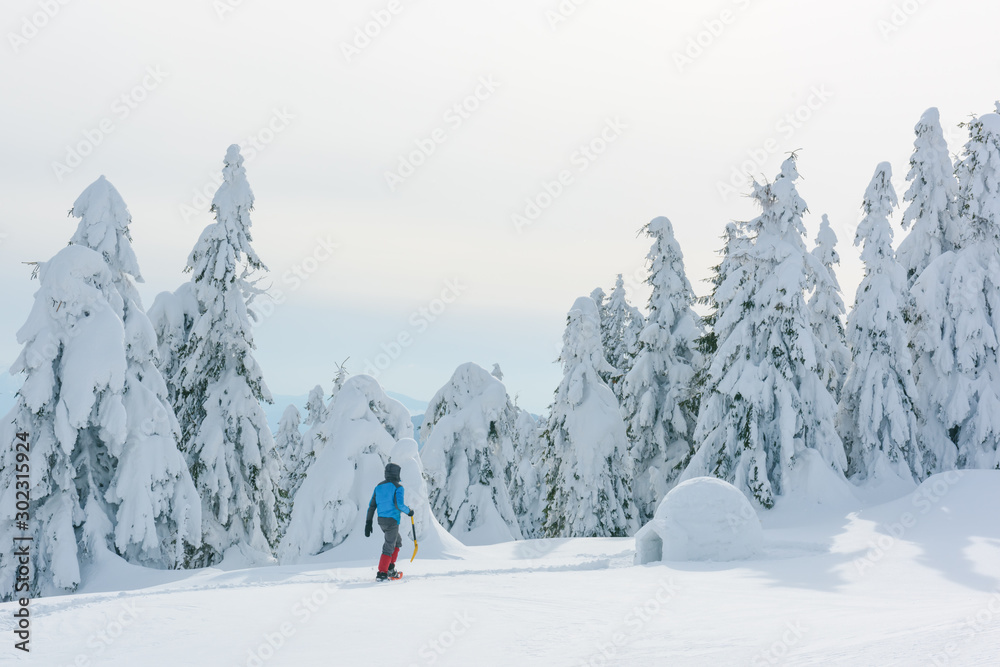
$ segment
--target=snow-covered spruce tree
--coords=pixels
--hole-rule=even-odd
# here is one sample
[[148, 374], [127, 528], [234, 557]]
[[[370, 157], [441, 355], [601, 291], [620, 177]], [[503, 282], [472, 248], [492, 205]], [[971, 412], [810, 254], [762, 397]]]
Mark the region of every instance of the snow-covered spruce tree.
[[301, 430], [301, 415], [296, 405], [288, 405], [280, 418], [277, 431], [274, 435], [275, 451], [281, 463], [280, 481], [277, 486], [277, 508], [276, 512], [279, 523], [279, 532], [283, 534], [290, 518], [293, 499], [312, 461], [312, 457], [305, 454]]
[[904, 270], [907, 280], [907, 286], [911, 287], [924, 269], [942, 253], [956, 249], [961, 244], [962, 232], [957, 209], [958, 186], [952, 162], [940, 123], [938, 108], [926, 110], [915, 127], [916, 138], [906, 179], [911, 184], [904, 195], [904, 202], [910, 202], [901, 217], [904, 231], [912, 224], [909, 234], [900, 243], [897, 252], [897, 260]]
[[[718, 322], [719, 314], [727, 309], [726, 293], [730, 294], [746, 280], [744, 268], [751, 243], [748, 237], [745, 223], [731, 222], [726, 225], [722, 238], [725, 244], [718, 252], [721, 258], [719, 263], [711, 268], [711, 276], [705, 280], [712, 286], [709, 294], [698, 298], [696, 302], [708, 308], [708, 312], [702, 321], [704, 332], [697, 340], [697, 348], [701, 355], [701, 365], [696, 369], [689, 400], [700, 407], [708, 380], [708, 371], [718, 349], [718, 340], [721, 333], [723, 339], [728, 335], [728, 331], [720, 329]], [[722, 285], [726, 285], [724, 290], [720, 291]]]
[[927, 475], [954, 467], [957, 454], [947, 435], [944, 420], [940, 415], [940, 402], [934, 398], [942, 388], [940, 363], [948, 364], [946, 352], [934, 353], [935, 340], [944, 340], [941, 326], [950, 327], [951, 322], [923, 318], [921, 309], [935, 314], [944, 304], [942, 292], [929, 282], [924, 285], [925, 295], [940, 300], [936, 303], [915, 304], [915, 283], [927, 267], [944, 254], [956, 251], [962, 243], [964, 222], [958, 212], [958, 183], [940, 123], [938, 110], [932, 107], [924, 113], [915, 128], [916, 137], [907, 180], [911, 183], [903, 199], [909, 203], [902, 216], [902, 227], [913, 226], [897, 248], [897, 258], [907, 277], [907, 300], [904, 306], [904, 316], [908, 322], [913, 358], [913, 375], [916, 383], [920, 425], [920, 440], [925, 458], [924, 471]]
[[999, 468], [1000, 412], [998, 348], [1000, 344], [1000, 324], [997, 320], [1000, 303], [1000, 114], [986, 114], [969, 123], [970, 138], [956, 169], [959, 181], [959, 213], [963, 234], [957, 249], [945, 252], [923, 269], [912, 290], [917, 317], [923, 324], [917, 332], [914, 343], [919, 371], [918, 390], [923, 392], [923, 420], [921, 438], [925, 451], [924, 474], [959, 468]]
[[891, 181], [892, 173], [890, 163], [880, 163], [865, 194], [863, 203], [864, 217], [858, 227], [854, 245], [861, 245], [865, 272], [848, 319], [847, 335], [851, 351], [851, 364], [845, 381], [838, 422], [848, 457], [848, 474], [854, 481], [881, 480], [894, 476], [909, 481], [922, 478], [922, 462], [917, 443], [917, 423], [914, 403], [916, 390], [911, 371], [911, 361], [902, 309], [907, 291], [905, 273], [896, 260], [892, 246], [892, 230], [888, 219], [898, 202]]
[[188, 260], [199, 313], [178, 356], [176, 411], [182, 430], [182, 446], [203, 503], [203, 547], [188, 552], [187, 565], [194, 567], [218, 563], [230, 547], [237, 547], [246, 558], [259, 563], [269, 557], [278, 532], [274, 484], [280, 473], [272, 436], [260, 402], [272, 400], [254, 356], [253, 334], [247, 302], [255, 290], [246, 277], [251, 271], [265, 269], [250, 244], [250, 213], [254, 199], [248, 183], [238, 145], [228, 149], [223, 170], [224, 180], [213, 200], [212, 208], [216, 221], [203, 231]]
[[467, 545], [491, 544], [521, 538], [520, 528], [512, 506], [505, 478], [505, 471], [514, 455], [512, 443], [516, 412], [502, 382], [475, 363], [467, 363], [458, 367], [447, 384], [438, 391], [429, 403], [421, 429], [424, 446], [420, 452], [429, 489], [431, 507], [438, 521], [453, 535]]
[[813, 292], [808, 303], [810, 315], [823, 358], [822, 371], [828, 389], [835, 400], [840, 401], [842, 387], [850, 361], [850, 354], [846, 345], [843, 319], [845, 309], [835, 268], [841, 261], [836, 249], [837, 238], [829, 223], [828, 216], [823, 214], [820, 227], [812, 254], [816, 261], [825, 270], [821, 272], [817, 266], [814, 276]]
[[682, 254], [668, 218], [660, 217], [651, 221], [643, 230], [655, 240], [647, 258], [649, 265], [648, 283], [652, 289], [648, 307], [649, 314], [638, 341], [638, 350], [631, 368], [623, 383], [622, 405], [634, 466], [633, 490], [639, 521], [644, 523], [652, 517], [657, 505], [671, 488], [688, 462], [693, 451], [690, 435], [698, 417], [688, 399], [696, 369], [701, 363], [697, 342], [702, 333], [700, 317], [693, 310], [695, 297], [685, 273]]
[[199, 316], [199, 307], [193, 283], [187, 282], [180, 286], [173, 292], [162, 292], [156, 296], [148, 312], [148, 316], [157, 339], [157, 366], [166, 384], [168, 400], [171, 406], [178, 406], [178, 389], [175, 384], [180, 368], [179, 352], [186, 343], [196, 320]]
[[639, 347], [639, 337], [645, 326], [645, 319], [641, 312], [627, 301], [622, 275], [618, 274], [614, 288], [607, 300], [602, 313], [602, 339], [606, 357], [610, 365], [619, 371], [620, 375], [606, 379], [617, 397], [621, 402], [624, 384], [623, 379], [631, 369]]
[[[609, 314], [607, 308], [607, 295], [603, 288], [597, 287], [591, 292], [590, 298], [596, 303], [601, 324], [602, 335], [609, 325], [608, 320]], [[618, 368], [612, 364], [610, 369], [603, 370], [598, 373], [603, 381], [611, 387], [621, 378], [621, 373]]]
[[[388, 397], [375, 379], [365, 374], [349, 377], [328, 404], [323, 421], [313, 426], [305, 436], [306, 445], [321, 438], [327, 445], [320, 450], [294, 498], [291, 519], [279, 550], [282, 562], [295, 562], [302, 556], [315, 554], [340, 545], [351, 536], [364, 540], [363, 532], [366, 511], [375, 485], [383, 480], [384, 467], [396, 442], [404, 438], [412, 438], [413, 426], [408, 412], [402, 404]], [[414, 497], [418, 481], [403, 477], [407, 504], [415, 509], [418, 535], [429, 529], [434, 517], [421, 515], [421, 499]]]
[[311, 427], [322, 421], [326, 410], [326, 400], [324, 396], [324, 391], [321, 385], [316, 385], [310, 392], [307, 399], [305, 425]]
[[[129, 460], [132, 479], [124, 479], [116, 472], [122, 467], [131, 426], [125, 400], [127, 363], [121, 301], [111, 271], [100, 254], [80, 245], [69, 245], [37, 268], [40, 283], [29, 318], [17, 334], [23, 348], [10, 373], [26, 375], [13, 408], [0, 425], [0, 436], [7, 445], [0, 452], [0, 500], [8, 509], [0, 519], [0, 539], [13, 546], [15, 537], [30, 537], [27, 591], [18, 591], [17, 597], [49, 596], [74, 590], [81, 580], [81, 566], [115, 550], [141, 562], [165, 566], [174, 563], [174, 545], [186, 539], [197, 542], [197, 524], [192, 532], [189, 520], [197, 518], [197, 510], [185, 516], [186, 505], [196, 499], [185, 496], [182, 482], [158, 496], [152, 486], [153, 479], [168, 484], [182, 477], [183, 468], [171, 470], [169, 461]], [[19, 567], [25, 565], [11, 548], [0, 551], [0, 598], [12, 599]], [[23, 515], [17, 505], [26, 491], [31, 500]], [[146, 506], [153, 497], [165, 503], [159, 507]], [[175, 520], [173, 536], [163, 529]], [[28, 480], [16, 478], [30, 468]]]
[[533, 416], [525, 410], [516, 407], [516, 415], [513, 437], [513, 449], [514, 457], [511, 469], [509, 488], [512, 506], [519, 525], [522, 536], [526, 539], [543, 537], [543, 503], [546, 495], [544, 487], [545, 475], [542, 465], [543, 445], [542, 432]]
[[631, 485], [633, 466], [629, 453], [624, 424], [615, 395], [600, 377], [599, 372], [609, 369], [601, 341], [600, 321], [597, 306], [590, 297], [581, 297], [575, 302], [568, 315], [560, 359], [565, 375], [556, 391], [545, 431], [545, 449], [542, 464], [546, 471], [547, 495], [543, 511], [545, 535], [552, 537], [624, 536], [631, 534], [637, 526], [633, 506]]
[[835, 473], [843, 474], [847, 463], [843, 445], [835, 430], [836, 403], [827, 389], [819, 366], [818, 345], [803, 294], [819, 264], [805, 249], [802, 215], [807, 209], [794, 184], [798, 176], [794, 154], [784, 162], [779, 175], [772, 184], [754, 184], [753, 197], [763, 209], [760, 216], [747, 224], [754, 241], [740, 261], [740, 269], [727, 276], [715, 293], [720, 309], [715, 324], [718, 350], [709, 369], [694, 439], [699, 446], [681, 479], [710, 475], [731, 482], [763, 507], [772, 508], [776, 497], [784, 493], [787, 478], [799, 457], [811, 458], [805, 450], [815, 450]]
[[195, 489], [185, 462], [177, 447], [179, 429], [164, 380], [157, 366], [157, 338], [134, 283], [142, 282], [130, 235], [131, 216], [123, 199], [111, 183], [101, 176], [77, 198], [69, 214], [80, 219], [70, 243], [88, 247], [101, 254], [109, 268], [122, 305], [119, 313], [124, 325], [126, 366], [123, 402], [127, 416], [127, 434], [107, 499], [117, 506], [115, 521], [115, 547], [130, 562], [153, 567], [173, 567], [182, 561], [186, 541], [193, 546], [200, 544], [200, 516]]
[[331, 398], [337, 393], [350, 376], [350, 374], [346, 367], [346, 364], [349, 358], [343, 362], [335, 364], [337, 368], [333, 381], [333, 388], [331, 394]]

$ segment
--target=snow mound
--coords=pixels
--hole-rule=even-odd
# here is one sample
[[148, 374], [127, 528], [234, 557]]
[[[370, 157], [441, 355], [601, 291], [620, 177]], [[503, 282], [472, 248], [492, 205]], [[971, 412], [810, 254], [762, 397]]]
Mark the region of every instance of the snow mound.
[[734, 486], [722, 480], [709, 477], [698, 477], [681, 483], [667, 494], [658, 507], [652, 520], [636, 533], [636, 565], [664, 560], [671, 561], [727, 561], [749, 559], [762, 552], [763, 532], [760, 521], [747, 498]]

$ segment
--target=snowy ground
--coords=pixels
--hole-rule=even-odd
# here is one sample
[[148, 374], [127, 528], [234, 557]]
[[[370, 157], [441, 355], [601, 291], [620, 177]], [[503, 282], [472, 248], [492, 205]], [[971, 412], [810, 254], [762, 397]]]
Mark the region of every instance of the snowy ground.
[[404, 582], [371, 584], [378, 544], [371, 540], [372, 559], [334, 564], [326, 553], [307, 565], [224, 571], [151, 572], [113, 562], [96, 568], [84, 593], [32, 601], [32, 653], [28, 657], [12, 649], [10, 604], [0, 605], [3, 664], [66, 665], [366, 665], [759, 665], [782, 664], [865, 665], [997, 665], [1000, 644], [1000, 471], [978, 471], [933, 477], [914, 494], [864, 510], [785, 506], [765, 515], [765, 555], [757, 560], [734, 563], [678, 563], [632, 566], [633, 539], [541, 540], [472, 548], [452, 554], [455, 558], [404, 563]]

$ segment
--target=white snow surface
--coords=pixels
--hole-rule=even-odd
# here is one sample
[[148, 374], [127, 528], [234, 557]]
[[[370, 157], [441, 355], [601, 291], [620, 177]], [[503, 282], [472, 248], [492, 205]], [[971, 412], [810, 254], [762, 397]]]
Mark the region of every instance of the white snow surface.
[[760, 521], [748, 499], [734, 486], [720, 479], [709, 477], [698, 477], [684, 482], [672, 489], [660, 503], [652, 520], [636, 533], [636, 564], [643, 564], [659, 561], [731, 561], [748, 559], [761, 553], [763, 534]]
[[[1000, 502], [1000, 471], [966, 471], [936, 475], [908, 495], [868, 508], [782, 508], [763, 513], [764, 549], [755, 559], [730, 563], [660, 563], [633, 567], [633, 538], [591, 538], [528, 540], [471, 548], [435, 559], [423, 558], [423, 549], [412, 564], [401, 558], [406, 575], [401, 582], [373, 584], [378, 546], [370, 540], [370, 558], [335, 558], [336, 550], [299, 564], [238, 570], [154, 571], [133, 566], [107, 554], [86, 570], [80, 593], [31, 601], [32, 652], [26, 655], [6, 644], [0, 650], [3, 664], [48, 665], [171, 666], [180, 664], [282, 667], [400, 665], [480, 666], [687, 665], [995, 665], [1000, 644], [1000, 525], [994, 513]], [[9, 637], [15, 603], [0, 604], [0, 632]]]

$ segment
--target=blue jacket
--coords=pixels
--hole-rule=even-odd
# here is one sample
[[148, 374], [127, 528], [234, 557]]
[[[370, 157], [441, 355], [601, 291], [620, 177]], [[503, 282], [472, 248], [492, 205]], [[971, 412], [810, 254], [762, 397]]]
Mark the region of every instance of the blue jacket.
[[376, 509], [380, 518], [391, 518], [399, 522], [401, 517], [401, 512], [408, 514], [412, 511], [404, 502], [404, 488], [396, 483], [389, 481], [384, 481], [375, 487], [369, 506], [368, 515], [370, 519]]

